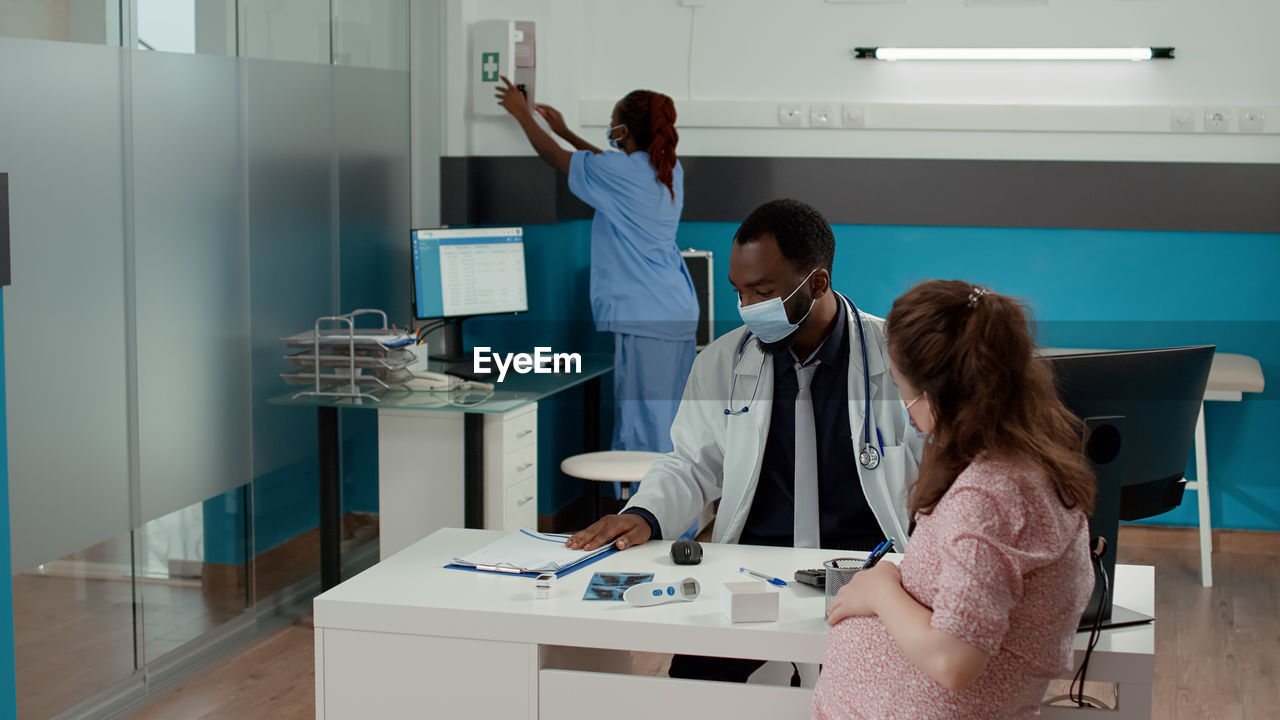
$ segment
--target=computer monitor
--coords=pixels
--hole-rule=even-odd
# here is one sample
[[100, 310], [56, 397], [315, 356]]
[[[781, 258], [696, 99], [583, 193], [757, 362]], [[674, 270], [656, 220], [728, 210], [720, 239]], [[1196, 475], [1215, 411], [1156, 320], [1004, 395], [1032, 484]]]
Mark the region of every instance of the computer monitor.
[[443, 320], [445, 330], [438, 348], [433, 348], [433, 357], [454, 363], [464, 361], [460, 321], [468, 317], [527, 312], [528, 302], [522, 227], [501, 227], [497, 228], [428, 228], [411, 230], [412, 303], [415, 317], [419, 320]]
[[498, 228], [453, 228], [417, 229], [412, 231], [412, 259], [415, 317], [420, 320], [525, 312], [528, 308], [522, 227]]
[[[1098, 352], [1043, 357], [1053, 370], [1058, 390], [1066, 406], [1086, 423], [1089, 433], [1085, 450], [1098, 478], [1098, 494], [1090, 524], [1090, 536], [1106, 538], [1107, 546], [1102, 563], [1110, 577], [1114, 577], [1118, 520], [1136, 520], [1165, 512], [1179, 506], [1185, 486], [1184, 474], [1214, 352], [1213, 345], [1143, 350]], [[1123, 608], [1113, 608], [1103, 596], [1100, 577], [1080, 627], [1089, 626], [1100, 613], [1105, 627], [1145, 622], [1150, 618]]]

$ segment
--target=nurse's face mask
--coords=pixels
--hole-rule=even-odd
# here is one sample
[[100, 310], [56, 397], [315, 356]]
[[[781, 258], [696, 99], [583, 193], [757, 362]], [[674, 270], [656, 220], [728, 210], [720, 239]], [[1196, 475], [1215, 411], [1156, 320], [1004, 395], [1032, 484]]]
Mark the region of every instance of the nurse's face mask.
[[622, 150], [621, 143], [621, 138], [615, 139], [613, 136], [615, 131], [625, 128], [625, 125], [615, 125], [608, 128], [606, 132], [606, 137], [609, 147], [615, 150]]
[[794, 333], [809, 315], [814, 303], [813, 298], [802, 317], [794, 323], [790, 321], [784, 304], [802, 288], [817, 270], [816, 267], [785, 299], [775, 298], [745, 306], [738, 299], [738, 310], [744, 323], [751, 332], [764, 343], [775, 343]]

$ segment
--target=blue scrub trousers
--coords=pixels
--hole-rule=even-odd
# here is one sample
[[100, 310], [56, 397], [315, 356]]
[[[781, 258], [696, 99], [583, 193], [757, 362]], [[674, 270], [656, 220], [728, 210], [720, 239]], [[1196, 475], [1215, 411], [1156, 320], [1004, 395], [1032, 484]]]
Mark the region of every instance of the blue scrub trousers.
[[[667, 453], [673, 449], [670, 432], [696, 353], [696, 341], [673, 341], [620, 333], [615, 335], [615, 363], [614, 374], [615, 408], [612, 449]], [[696, 521], [680, 538], [692, 539], [698, 531]], [[621, 497], [621, 483], [615, 483], [615, 496]], [[637, 484], [631, 483], [631, 492], [635, 490]]]
[[675, 341], [618, 333], [615, 337], [615, 362], [614, 375], [615, 409], [612, 449], [666, 453], [673, 449], [670, 432], [696, 353], [695, 340]]

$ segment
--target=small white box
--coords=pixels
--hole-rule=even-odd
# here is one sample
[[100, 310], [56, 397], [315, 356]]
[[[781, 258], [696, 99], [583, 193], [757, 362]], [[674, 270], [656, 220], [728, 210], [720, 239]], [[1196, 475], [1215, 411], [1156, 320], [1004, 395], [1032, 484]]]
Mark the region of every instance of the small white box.
[[721, 612], [731, 623], [776, 621], [778, 617], [779, 598], [778, 593], [771, 585], [762, 582], [749, 581], [745, 582], [723, 583], [723, 591], [721, 597]]

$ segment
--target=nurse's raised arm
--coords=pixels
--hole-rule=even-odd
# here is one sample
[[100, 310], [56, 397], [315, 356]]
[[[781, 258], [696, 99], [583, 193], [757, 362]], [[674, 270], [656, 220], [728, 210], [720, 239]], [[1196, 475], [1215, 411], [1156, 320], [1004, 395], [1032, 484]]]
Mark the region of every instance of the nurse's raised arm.
[[560, 146], [554, 138], [539, 126], [522, 91], [514, 85], [505, 76], [499, 76], [503, 86], [497, 87], [495, 94], [499, 104], [516, 119], [536, 152], [548, 164], [565, 173], [569, 170], [571, 152]]
[[533, 109], [541, 115], [547, 122], [549, 128], [558, 136], [568, 142], [577, 150], [587, 150], [597, 154], [603, 151], [599, 148], [593, 145], [569, 129], [563, 118], [562, 114], [554, 107], [544, 104], [534, 104]]

